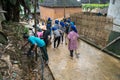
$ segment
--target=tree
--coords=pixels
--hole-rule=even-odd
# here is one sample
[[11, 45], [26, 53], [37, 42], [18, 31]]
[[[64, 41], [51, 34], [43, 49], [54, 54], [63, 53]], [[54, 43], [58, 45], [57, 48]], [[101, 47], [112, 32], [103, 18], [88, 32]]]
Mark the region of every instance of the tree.
[[11, 21], [9, 20], [18, 22], [20, 17], [20, 13], [19, 15], [20, 11], [20, 6], [21, 4], [24, 8], [26, 14], [26, 12], [29, 13], [30, 13], [30, 9], [29, 4], [30, 0], [1, 0], [3, 8], [3, 10], [7, 11], [7, 13], [5, 15], [7, 21]]
[[[20, 17], [20, 13], [19, 15], [21, 8], [20, 10], [20, 6], [21, 4], [24, 8], [24, 11], [25, 15], [29, 14], [31, 12], [30, 9], [31, 4], [33, 6], [35, 5], [30, 2], [35, 0], [1, 0], [3, 8], [3, 10], [7, 11], [7, 13], [5, 15], [7, 21], [11, 21], [9, 20], [18, 22]], [[45, 0], [39, 0], [39, 2], [43, 2]]]

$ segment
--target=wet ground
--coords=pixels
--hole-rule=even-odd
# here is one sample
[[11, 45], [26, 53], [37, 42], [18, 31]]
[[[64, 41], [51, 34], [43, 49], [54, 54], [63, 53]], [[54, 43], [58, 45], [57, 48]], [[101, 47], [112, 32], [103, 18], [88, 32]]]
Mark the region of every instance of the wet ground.
[[82, 41], [80, 41], [79, 46], [79, 51], [80, 53], [79, 58], [76, 58], [76, 56], [74, 53], [74, 57], [72, 60], [69, 55], [70, 55], [68, 50], [67, 45], [63, 44], [60, 44], [60, 46], [58, 48], [54, 49], [52, 44], [48, 49], [50, 62], [49, 60], [49, 66], [52, 72], [55, 79], [56, 80], [120, 80], [120, 60], [116, 59], [113, 57], [97, 49], [86, 43]]
[[[49, 62], [49, 67], [52, 72], [53, 76], [54, 76], [55, 80], [120, 80], [120, 60], [116, 59], [113, 57], [97, 49], [86, 43], [82, 41], [80, 41], [79, 46], [79, 51], [80, 53], [79, 58], [76, 58], [76, 56], [74, 53], [74, 57], [72, 60], [69, 55], [70, 55], [68, 49], [67, 45], [63, 44], [60, 44], [60, 46], [58, 48], [54, 49], [52, 44], [49, 48], [48, 46], [48, 53], [50, 61]], [[47, 74], [46, 72], [45, 74]]]

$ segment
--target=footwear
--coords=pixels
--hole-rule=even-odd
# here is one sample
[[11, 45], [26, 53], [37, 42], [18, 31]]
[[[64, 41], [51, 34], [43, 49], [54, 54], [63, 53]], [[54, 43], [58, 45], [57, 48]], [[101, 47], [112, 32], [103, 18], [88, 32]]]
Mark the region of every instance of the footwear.
[[71, 59], [73, 59], [73, 55], [70, 55]]
[[76, 58], [79, 58], [80, 53], [76, 53]]
[[45, 61], [45, 65], [48, 65], [49, 61], [47, 61], [49, 60]]
[[66, 45], [68, 44], [66, 43], [65, 43]]
[[76, 58], [79, 58], [78, 54], [77, 56], [76, 54]]
[[73, 57], [70, 58], [73, 60]]
[[79, 55], [80, 55], [80, 53], [76, 53]]

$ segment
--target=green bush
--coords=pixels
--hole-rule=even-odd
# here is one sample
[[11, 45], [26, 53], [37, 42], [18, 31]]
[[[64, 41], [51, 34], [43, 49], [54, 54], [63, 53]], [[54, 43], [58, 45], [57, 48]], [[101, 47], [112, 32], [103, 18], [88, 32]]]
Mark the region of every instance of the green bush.
[[97, 8], [101, 8], [101, 9], [109, 6], [109, 4], [82, 4], [82, 8], [84, 9], [88, 9], [88, 8], [92, 9]]

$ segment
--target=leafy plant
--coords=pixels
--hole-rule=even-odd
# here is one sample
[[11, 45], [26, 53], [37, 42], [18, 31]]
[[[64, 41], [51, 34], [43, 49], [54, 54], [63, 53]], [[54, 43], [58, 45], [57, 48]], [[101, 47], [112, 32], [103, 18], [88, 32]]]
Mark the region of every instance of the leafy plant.
[[109, 4], [83, 4], [82, 7], [84, 9], [88, 9], [88, 8], [92, 9], [97, 8], [104, 8], [109, 6]]

